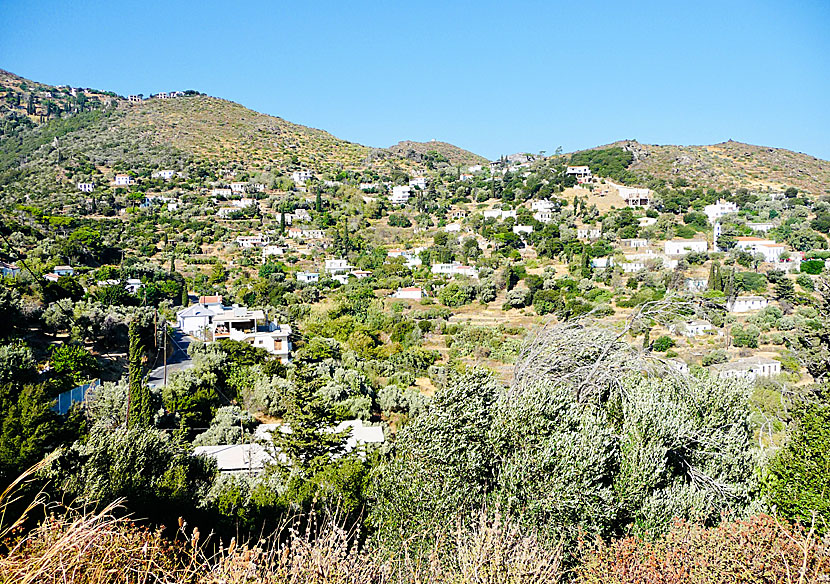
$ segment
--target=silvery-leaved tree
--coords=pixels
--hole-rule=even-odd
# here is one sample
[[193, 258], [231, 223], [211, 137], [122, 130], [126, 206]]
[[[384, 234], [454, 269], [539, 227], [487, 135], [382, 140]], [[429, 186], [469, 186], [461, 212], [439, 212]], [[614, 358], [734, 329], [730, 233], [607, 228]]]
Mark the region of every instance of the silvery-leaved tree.
[[451, 522], [468, 518], [483, 505], [496, 506], [547, 541], [572, 540], [580, 531], [605, 536], [623, 533], [630, 529], [660, 532], [675, 516], [714, 523], [724, 515], [740, 515], [752, 504], [755, 493], [755, 450], [749, 420], [748, 386], [738, 382], [681, 373], [674, 364], [633, 348], [623, 339], [630, 330], [687, 315], [692, 308], [672, 298], [640, 307], [631, 320], [615, 330], [587, 319], [556, 324], [543, 329], [521, 354], [508, 388], [490, 374], [474, 370], [449, 381], [424, 412], [400, 433], [394, 458], [375, 471], [375, 504], [369, 515], [381, 544], [414, 537], [435, 543]]

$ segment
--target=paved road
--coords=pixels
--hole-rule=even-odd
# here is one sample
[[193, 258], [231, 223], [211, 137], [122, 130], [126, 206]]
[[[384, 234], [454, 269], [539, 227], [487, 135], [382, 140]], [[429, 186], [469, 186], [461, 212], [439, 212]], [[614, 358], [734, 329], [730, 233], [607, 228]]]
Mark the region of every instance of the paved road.
[[[173, 333], [167, 342], [172, 342], [175, 350], [168, 359], [167, 364], [167, 380], [169, 381], [173, 373], [191, 368], [193, 364], [192, 360], [187, 352], [188, 347], [192, 339], [177, 329], [173, 329]], [[150, 372], [146, 382], [152, 386], [159, 387], [164, 386], [164, 367], [160, 366]]]

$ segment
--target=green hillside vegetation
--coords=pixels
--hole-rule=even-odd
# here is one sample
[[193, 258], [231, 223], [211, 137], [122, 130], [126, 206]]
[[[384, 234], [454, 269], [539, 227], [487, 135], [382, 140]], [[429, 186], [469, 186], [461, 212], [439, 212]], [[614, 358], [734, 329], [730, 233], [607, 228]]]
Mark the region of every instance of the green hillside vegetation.
[[[754, 162], [706, 158], [713, 174], [675, 173], [654, 162], [671, 148], [624, 142], [566, 155], [508, 157], [469, 171], [458, 167], [485, 161], [441, 142], [394, 151], [366, 147], [192, 91], [175, 99], [113, 102], [42, 116], [8, 110], [0, 129], [0, 401], [0, 499], [11, 502], [0, 521], [0, 581], [58, 582], [83, 572], [91, 584], [135, 574], [137, 582], [683, 582], [818, 582], [830, 573], [830, 485], [826, 471], [830, 369], [830, 200], [821, 179], [808, 189], [776, 169], [757, 168], [767, 187], [731, 185]], [[649, 205], [628, 207], [610, 182], [649, 187]], [[232, 469], [211, 448], [262, 453]], [[88, 382], [93, 384], [81, 402], [59, 414], [55, 402]], [[567, 166], [590, 165], [595, 179], [579, 185]], [[24, 508], [39, 493], [71, 507]], [[734, 203], [721, 214], [716, 248], [711, 203]], [[38, 465], [13, 495], [1, 494], [30, 465]], [[371, 433], [373, 441], [348, 442], [349, 427]], [[6, 83], [19, 93], [36, 84], [16, 77]], [[672, 254], [677, 241], [697, 248]], [[754, 304], [745, 312], [735, 307], [748, 296]], [[212, 321], [186, 325], [211, 311]]]
[[432, 162], [436, 164], [444, 163], [454, 166], [460, 165], [465, 166], [484, 164], [488, 162], [486, 158], [448, 143], [435, 140], [427, 142], [402, 141], [392, 146], [388, 150], [401, 156], [421, 162]]
[[679, 180], [696, 187], [734, 190], [744, 188], [753, 191], [783, 191], [790, 186], [814, 196], [830, 194], [830, 163], [809, 155], [778, 148], [772, 148], [731, 141], [705, 146], [648, 145], [632, 140], [627, 140], [596, 148], [603, 151], [609, 148], [621, 148], [633, 155], [633, 161], [626, 169], [645, 186], [655, 179], [665, 184], [674, 184]]

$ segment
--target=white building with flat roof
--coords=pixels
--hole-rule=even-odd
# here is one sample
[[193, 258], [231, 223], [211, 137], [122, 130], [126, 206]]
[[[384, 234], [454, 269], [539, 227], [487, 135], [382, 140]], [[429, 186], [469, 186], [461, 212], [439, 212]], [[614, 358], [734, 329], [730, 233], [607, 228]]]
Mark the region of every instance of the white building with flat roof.
[[754, 380], [758, 378], [766, 378], [775, 376], [781, 373], [781, 363], [775, 360], [759, 356], [753, 356], [728, 363], [724, 363], [711, 366], [711, 370], [715, 372], [718, 377], [722, 379], [743, 379]]
[[773, 263], [777, 262], [783, 253], [787, 251], [787, 247], [783, 244], [778, 243], [770, 240], [753, 237], [735, 237], [736, 242], [735, 247], [749, 253], [759, 253], [763, 255], [766, 262]]
[[238, 236], [235, 241], [242, 248], [246, 248], [246, 249], [265, 246], [270, 242], [270, 237], [266, 234], [257, 234], [259, 235], [243, 236]]
[[721, 199], [716, 203], [704, 206], [704, 213], [707, 217], [710, 223], [714, 224], [719, 219], [729, 214], [738, 212], [738, 206], [734, 203], [726, 201]]
[[407, 203], [410, 197], [411, 193], [411, 187], [408, 185], [397, 185], [393, 187], [390, 202], [397, 205], [403, 205]]
[[621, 246], [633, 249], [645, 248], [649, 246], [649, 240], [640, 238], [629, 238], [627, 239], [621, 239], [620, 242]]
[[309, 170], [301, 170], [292, 172], [292, 179], [295, 184], [299, 185], [303, 185], [309, 180], [313, 179], [313, 172]]
[[734, 313], [741, 313], [764, 309], [769, 305], [769, 301], [765, 298], [760, 296], [739, 296], [727, 301], [727, 311]]
[[664, 242], [664, 253], [669, 256], [684, 255], [691, 253], [695, 253], [706, 252], [708, 249], [708, 242], [704, 240], [694, 240], [675, 239]]
[[324, 266], [325, 272], [331, 275], [342, 274], [349, 272], [352, 268], [348, 263], [348, 259], [326, 259]]
[[319, 273], [315, 272], [296, 272], [296, 278], [298, 282], [309, 283], [314, 283], [319, 282]]
[[577, 180], [578, 183], [582, 184], [590, 181], [592, 177], [592, 174], [589, 166], [584, 165], [582, 166], [566, 166], [566, 175], [574, 176]]
[[393, 296], [394, 298], [398, 299], [402, 299], [419, 300], [427, 296], [425, 290], [419, 287], [402, 287], [397, 289]]

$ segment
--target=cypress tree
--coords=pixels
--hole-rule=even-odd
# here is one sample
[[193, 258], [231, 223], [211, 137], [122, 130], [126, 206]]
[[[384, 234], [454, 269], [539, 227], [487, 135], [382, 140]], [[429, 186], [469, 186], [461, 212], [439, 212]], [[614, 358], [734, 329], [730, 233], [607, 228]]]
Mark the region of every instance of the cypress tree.
[[285, 218], [285, 212], [281, 210], [280, 217], [280, 233], [284, 235], [286, 225]]
[[316, 196], [315, 209], [317, 213], [321, 213], [322, 211], [322, 201], [321, 192], [318, 187], [316, 192]]
[[141, 361], [143, 350], [140, 340], [137, 321], [135, 319], [130, 322], [129, 329], [129, 343], [128, 364], [129, 380], [128, 413], [127, 424], [129, 428], [145, 428], [150, 426], [152, 414], [149, 389], [143, 382]]

